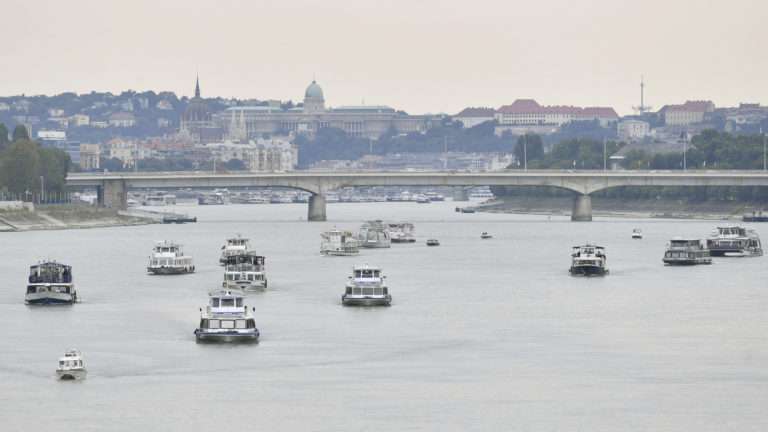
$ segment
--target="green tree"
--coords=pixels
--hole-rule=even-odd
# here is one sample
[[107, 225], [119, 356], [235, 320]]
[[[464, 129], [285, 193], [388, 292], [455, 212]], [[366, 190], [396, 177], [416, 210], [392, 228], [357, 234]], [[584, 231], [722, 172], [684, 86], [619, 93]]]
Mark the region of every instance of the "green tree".
[[543, 143], [541, 138], [542, 137], [536, 134], [526, 134], [518, 137], [514, 150], [514, 154], [516, 158], [520, 163], [520, 168], [525, 165], [524, 159], [528, 161], [528, 165], [531, 166], [532, 161], [543, 159], [544, 155]]
[[13, 132], [13, 137], [12, 141], [15, 142], [22, 140], [30, 140], [30, 135], [29, 137], [28, 131], [26, 127], [22, 125], [16, 125]]
[[37, 144], [28, 140], [17, 140], [6, 150], [2, 162], [2, 169], [0, 169], [0, 182], [7, 188], [9, 192], [16, 194], [23, 194], [27, 192], [36, 193], [40, 190], [40, 181], [38, 173], [40, 172], [40, 157]]
[[40, 167], [39, 176], [44, 177], [46, 193], [53, 192], [63, 193], [66, 189], [65, 180], [71, 160], [68, 154], [62, 150], [51, 148], [41, 148], [39, 151], [39, 160]]
[[10, 143], [8, 135], [8, 130], [4, 123], [0, 123], [0, 152], [4, 151], [9, 145]]

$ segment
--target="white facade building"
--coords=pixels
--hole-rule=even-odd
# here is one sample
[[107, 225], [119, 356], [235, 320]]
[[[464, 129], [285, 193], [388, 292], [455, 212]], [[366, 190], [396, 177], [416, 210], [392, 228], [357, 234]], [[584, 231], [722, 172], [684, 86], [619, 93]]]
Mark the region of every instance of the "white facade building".
[[629, 141], [636, 141], [641, 140], [650, 134], [650, 126], [648, 122], [632, 119], [628, 119], [618, 122], [617, 127], [617, 135], [620, 140]]
[[242, 160], [250, 172], [284, 172], [294, 170], [298, 162], [298, 149], [286, 137], [272, 137], [274, 138], [252, 140], [247, 143], [236, 143], [228, 141], [221, 143], [212, 143], [205, 146], [211, 152], [215, 159], [224, 162], [234, 159]]
[[470, 128], [489, 121], [493, 121], [495, 117], [495, 109], [491, 108], [483, 108], [467, 107], [459, 113], [453, 116], [453, 120], [462, 124], [463, 128]]

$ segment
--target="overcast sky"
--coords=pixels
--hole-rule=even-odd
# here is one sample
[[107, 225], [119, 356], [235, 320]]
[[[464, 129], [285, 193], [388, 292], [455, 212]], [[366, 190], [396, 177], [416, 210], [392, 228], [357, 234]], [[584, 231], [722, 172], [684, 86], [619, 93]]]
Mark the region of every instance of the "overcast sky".
[[325, 92], [326, 105], [385, 104], [414, 113], [439, 112], [455, 113], [466, 106], [499, 106], [520, 98], [536, 98], [541, 104], [607, 105], [626, 115], [639, 103], [639, 75], [646, 75], [646, 102], [655, 108], [689, 99], [711, 99], [720, 107], [749, 101], [768, 104], [768, 1], [623, 0], [466, 1], [438, 0], [381, 1], [201, 0], [6, 0], [2, 1], [0, 95], [61, 93], [67, 91], [171, 90], [186, 96], [193, 92], [195, 74], [199, 72], [203, 96], [300, 100], [314, 74]]

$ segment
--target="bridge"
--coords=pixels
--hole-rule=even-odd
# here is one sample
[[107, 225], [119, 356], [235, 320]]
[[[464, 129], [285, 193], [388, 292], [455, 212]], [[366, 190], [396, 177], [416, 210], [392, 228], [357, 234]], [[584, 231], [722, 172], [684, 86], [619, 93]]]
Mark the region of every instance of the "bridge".
[[299, 189], [312, 194], [309, 200], [308, 221], [326, 221], [326, 192], [345, 187], [374, 186], [400, 186], [404, 187], [437, 186], [469, 187], [476, 186], [549, 186], [573, 191], [575, 196], [571, 217], [572, 221], [590, 221], [592, 217], [591, 194], [604, 189], [623, 186], [768, 186], [768, 172], [762, 171], [600, 171], [506, 170], [494, 172], [415, 171], [373, 172], [316, 172], [300, 171], [284, 173], [238, 173], [216, 174], [208, 172], [70, 173], [66, 180], [67, 186], [73, 188], [96, 188], [99, 206], [125, 209], [127, 205], [127, 191], [132, 188], [213, 188], [236, 187], [283, 187]]

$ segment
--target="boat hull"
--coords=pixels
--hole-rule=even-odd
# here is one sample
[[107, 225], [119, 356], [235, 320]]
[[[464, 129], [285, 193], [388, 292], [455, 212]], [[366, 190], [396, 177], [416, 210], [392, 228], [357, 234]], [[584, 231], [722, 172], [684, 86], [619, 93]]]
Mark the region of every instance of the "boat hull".
[[391, 241], [391, 243], [414, 243], [416, 240], [412, 238], [404, 239], [394, 239], [394, 237]]
[[734, 248], [732, 249], [721, 248], [721, 249], [715, 248], [709, 250], [710, 256], [721, 257], [753, 257], [762, 256], [763, 254], [762, 250], [750, 250]]
[[50, 292], [46, 292], [44, 293], [33, 293], [25, 295], [25, 303], [29, 305], [69, 305], [74, 304], [77, 300], [77, 295], [73, 294]]
[[598, 266], [572, 266], [569, 271], [571, 275], [576, 276], [603, 276], [608, 273], [608, 269]]
[[202, 329], [195, 329], [196, 342], [201, 343], [258, 343], [260, 335], [259, 331], [257, 330], [250, 332], [229, 332], [231, 331], [224, 332], [220, 331], [216, 332], [209, 331]]
[[87, 371], [84, 369], [79, 369], [77, 370], [56, 370], [57, 376], [60, 380], [80, 380], [85, 379], [87, 375]]
[[222, 286], [227, 289], [252, 290], [262, 290], [267, 288], [268, 284], [267, 280], [249, 281], [225, 281]]
[[390, 306], [392, 299], [391, 295], [372, 297], [367, 297], [359, 296], [361, 297], [342, 295], [342, 304], [346, 306]]
[[174, 275], [185, 274], [194, 272], [194, 266], [192, 267], [148, 267], [147, 270], [150, 273], [156, 275]]
[[341, 251], [332, 250], [328, 251], [321, 251], [322, 256], [323, 255], [332, 256], [355, 256], [359, 254], [359, 251]]
[[663, 261], [666, 265], [677, 266], [705, 265], [712, 263], [711, 258], [689, 259], [674, 259], [664, 258]]

